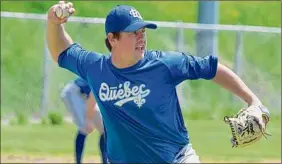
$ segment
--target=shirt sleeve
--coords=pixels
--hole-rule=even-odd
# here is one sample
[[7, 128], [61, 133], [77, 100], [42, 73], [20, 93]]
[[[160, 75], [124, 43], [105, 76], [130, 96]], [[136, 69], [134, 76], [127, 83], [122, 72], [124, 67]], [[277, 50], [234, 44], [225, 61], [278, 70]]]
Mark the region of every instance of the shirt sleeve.
[[175, 52], [166, 52], [163, 56], [163, 60], [166, 65], [170, 71], [172, 80], [176, 85], [187, 79], [193, 80], [200, 79], [204, 79], [208, 80], [213, 78], [216, 74], [218, 62], [218, 58], [216, 56], [212, 56], [210, 55], [205, 57], [201, 57], [193, 56], [187, 53]]
[[96, 62], [100, 59], [102, 55], [100, 54], [85, 50], [79, 44], [75, 43], [72, 45], [60, 54], [58, 58], [58, 62], [59, 66], [68, 70], [74, 73], [83, 79], [86, 80], [87, 70], [90, 65]]
[[88, 98], [91, 91], [90, 87], [87, 82], [88, 81], [83, 80], [82, 78], [78, 77], [78, 78], [74, 80], [76, 81], [74, 81], [76, 85], [80, 88], [81, 93], [83, 93], [87, 95]]

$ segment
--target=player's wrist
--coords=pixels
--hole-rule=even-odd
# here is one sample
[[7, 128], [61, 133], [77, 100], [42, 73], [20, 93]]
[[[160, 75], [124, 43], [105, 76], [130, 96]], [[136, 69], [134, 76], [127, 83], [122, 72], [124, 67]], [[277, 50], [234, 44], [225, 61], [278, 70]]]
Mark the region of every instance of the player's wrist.
[[257, 106], [261, 106], [262, 104], [262, 102], [256, 97], [252, 98], [251, 99], [248, 103], [247, 101], [248, 105], [249, 106], [253, 106], [251, 105]]
[[63, 24], [56, 22], [51, 19], [47, 19], [47, 24], [48, 28], [53, 30], [57, 30], [61, 28], [63, 28]]

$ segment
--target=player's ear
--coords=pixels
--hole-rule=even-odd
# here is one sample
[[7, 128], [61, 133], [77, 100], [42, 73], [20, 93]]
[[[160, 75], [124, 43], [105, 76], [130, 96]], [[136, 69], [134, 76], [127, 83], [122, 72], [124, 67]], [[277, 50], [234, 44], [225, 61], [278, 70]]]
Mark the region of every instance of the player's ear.
[[116, 44], [117, 40], [117, 38], [115, 38], [113, 33], [108, 33], [107, 36], [108, 40], [111, 45], [112, 46]]
[[113, 33], [109, 33], [108, 32], [107, 37], [110, 43], [114, 42], [114, 37]]

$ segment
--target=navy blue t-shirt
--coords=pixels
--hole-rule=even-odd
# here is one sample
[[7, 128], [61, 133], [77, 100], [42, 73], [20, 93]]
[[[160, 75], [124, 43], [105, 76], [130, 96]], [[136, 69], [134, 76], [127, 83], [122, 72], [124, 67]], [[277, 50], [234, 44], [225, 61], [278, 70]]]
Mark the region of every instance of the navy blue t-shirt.
[[214, 56], [198, 57], [183, 53], [170, 51], [169, 52], [157, 51], [146, 51], [144, 57], [136, 64], [127, 68], [119, 69], [114, 66], [111, 61], [111, 56], [106, 56], [98, 53], [85, 50], [80, 45], [75, 43], [66, 50], [60, 54], [58, 61], [59, 66], [71, 71], [86, 80], [92, 90], [101, 111], [105, 128], [107, 139], [107, 148], [109, 160], [114, 163], [116, 162], [121, 163], [137, 162], [142, 163], [161, 163], [166, 162], [171, 163], [178, 152], [181, 148], [189, 143], [188, 133], [185, 127], [176, 91], [176, 85], [187, 79], [211, 79], [215, 76], [217, 68], [217, 58]]

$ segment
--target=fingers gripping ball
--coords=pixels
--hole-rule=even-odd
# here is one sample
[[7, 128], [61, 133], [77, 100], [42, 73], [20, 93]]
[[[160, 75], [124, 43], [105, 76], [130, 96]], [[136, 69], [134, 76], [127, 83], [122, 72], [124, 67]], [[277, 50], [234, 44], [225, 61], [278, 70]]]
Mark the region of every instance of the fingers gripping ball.
[[61, 19], [66, 18], [70, 16], [69, 7], [65, 4], [61, 4], [59, 5], [55, 8], [55, 10], [56, 16]]

